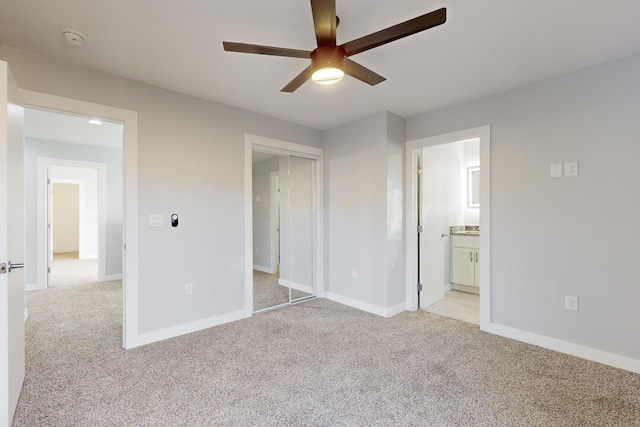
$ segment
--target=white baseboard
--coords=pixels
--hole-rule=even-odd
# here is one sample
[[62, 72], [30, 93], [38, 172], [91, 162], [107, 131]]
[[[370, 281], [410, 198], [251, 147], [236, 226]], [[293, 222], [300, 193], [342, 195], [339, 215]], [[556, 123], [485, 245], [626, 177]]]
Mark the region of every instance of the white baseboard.
[[457, 290], [461, 291], [476, 294], [480, 295], [478, 294], [480, 293], [479, 288], [471, 286], [455, 284], [452, 284], [452, 290]]
[[253, 265], [253, 269], [259, 271], [269, 274], [275, 274], [275, 269], [258, 265]]
[[617, 368], [640, 374], [640, 360], [627, 357], [560, 340], [492, 323], [488, 332], [504, 337], [513, 339], [566, 354], [571, 355]]
[[113, 274], [104, 276], [104, 279], [99, 281], [107, 281], [122, 280], [123, 276], [122, 272], [118, 274]]
[[25, 287], [25, 291], [29, 292], [31, 291], [44, 290], [47, 288], [38, 283], [33, 283], [31, 284], [26, 284]]
[[167, 328], [138, 335], [138, 337], [133, 339], [133, 344], [126, 349], [129, 349], [191, 333], [212, 327], [246, 318], [252, 316], [244, 311], [239, 311], [214, 317]]
[[[315, 291], [312, 286], [306, 285], [299, 283], [295, 282], [291, 282], [291, 288], [299, 291], [315, 295]], [[277, 284], [287, 287], [289, 286], [289, 280], [279, 279]]]
[[405, 304], [403, 303], [387, 308], [380, 307], [372, 304], [364, 303], [364, 302], [330, 292], [325, 292], [324, 297], [332, 301], [342, 304], [386, 318], [391, 317], [405, 310]]

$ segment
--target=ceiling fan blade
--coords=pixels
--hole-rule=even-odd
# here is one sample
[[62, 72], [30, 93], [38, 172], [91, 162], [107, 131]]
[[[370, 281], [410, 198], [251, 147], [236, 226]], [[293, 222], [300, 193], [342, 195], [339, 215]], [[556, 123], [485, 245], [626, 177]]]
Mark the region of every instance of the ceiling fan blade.
[[347, 74], [372, 86], [373, 86], [386, 80], [387, 79], [379, 75], [365, 67], [345, 57], [343, 67], [343, 71]]
[[313, 72], [313, 67], [309, 66], [297, 76], [288, 84], [280, 91], [283, 92], [293, 92], [305, 83], [312, 76]]
[[425, 30], [442, 24], [446, 22], [446, 8], [443, 8], [393, 26], [349, 42], [342, 45], [346, 52], [346, 56], [350, 56], [408, 36]]
[[335, 0], [311, 0], [311, 5], [316, 36], [318, 47], [332, 46], [332, 47], [336, 46], [336, 11]]
[[277, 56], [302, 58], [310, 58], [311, 51], [283, 48], [258, 45], [223, 41], [223, 46], [225, 51], [256, 54], [272, 55]]

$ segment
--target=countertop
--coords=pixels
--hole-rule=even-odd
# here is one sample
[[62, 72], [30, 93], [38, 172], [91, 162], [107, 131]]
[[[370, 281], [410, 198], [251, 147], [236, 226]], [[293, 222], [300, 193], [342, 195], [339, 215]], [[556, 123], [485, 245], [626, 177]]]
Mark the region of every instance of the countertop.
[[476, 236], [479, 236], [479, 226], [477, 225], [464, 225], [462, 226], [451, 226], [450, 229], [450, 234], [453, 235]]

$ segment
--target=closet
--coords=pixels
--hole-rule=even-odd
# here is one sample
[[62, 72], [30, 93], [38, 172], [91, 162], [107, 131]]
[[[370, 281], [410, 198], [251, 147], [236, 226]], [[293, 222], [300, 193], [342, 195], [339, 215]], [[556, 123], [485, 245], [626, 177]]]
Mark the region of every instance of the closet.
[[317, 173], [317, 160], [290, 155], [254, 149], [252, 153], [252, 195], [253, 311], [258, 312], [288, 305], [312, 298], [316, 295], [316, 277]]

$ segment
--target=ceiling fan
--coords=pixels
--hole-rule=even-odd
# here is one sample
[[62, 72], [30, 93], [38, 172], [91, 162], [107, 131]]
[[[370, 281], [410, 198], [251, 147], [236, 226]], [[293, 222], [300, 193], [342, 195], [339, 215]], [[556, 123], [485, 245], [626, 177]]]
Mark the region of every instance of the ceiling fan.
[[317, 43], [318, 47], [312, 51], [301, 50], [224, 41], [223, 46], [225, 51], [302, 58], [311, 58], [311, 64], [280, 91], [285, 92], [293, 92], [310, 78], [319, 83], [330, 84], [337, 82], [346, 74], [373, 86], [387, 79], [349, 59], [348, 57], [442, 24], [446, 22], [446, 8], [442, 8], [396, 25], [343, 44], [338, 46], [336, 40], [336, 29], [339, 23], [336, 13], [335, 0], [311, 0], [311, 6]]

